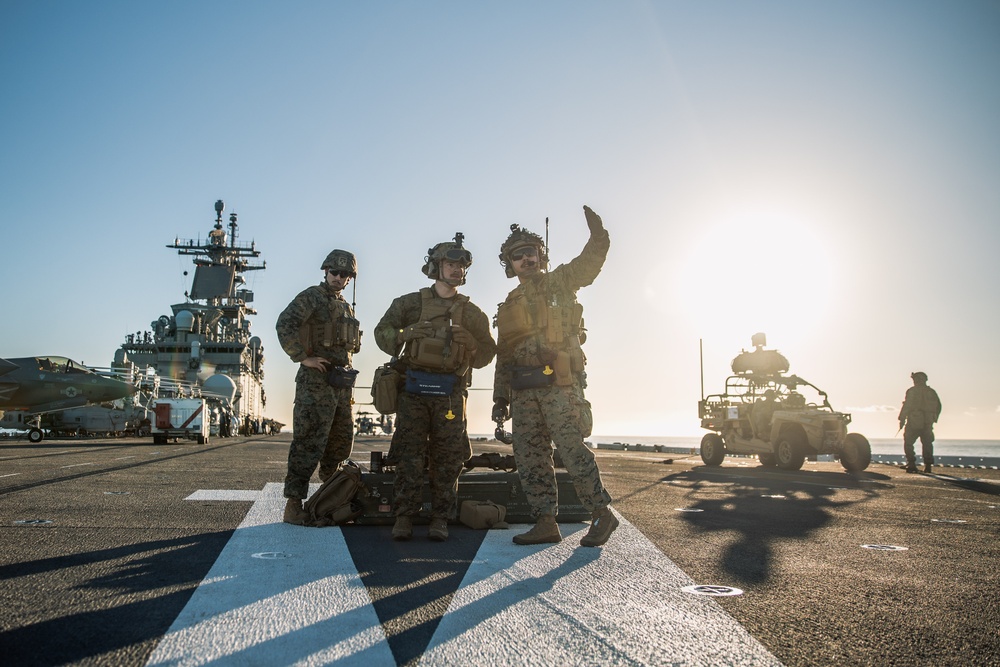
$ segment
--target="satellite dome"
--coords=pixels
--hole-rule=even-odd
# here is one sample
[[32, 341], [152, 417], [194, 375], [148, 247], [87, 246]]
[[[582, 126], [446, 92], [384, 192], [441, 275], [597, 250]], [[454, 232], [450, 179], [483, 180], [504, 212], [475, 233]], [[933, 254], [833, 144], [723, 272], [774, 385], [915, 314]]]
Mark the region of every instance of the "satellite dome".
[[181, 332], [191, 331], [194, 320], [194, 316], [189, 310], [180, 310], [175, 317], [176, 329]]
[[202, 390], [203, 395], [209, 395], [223, 399], [232, 404], [236, 393], [236, 384], [232, 378], [223, 374], [216, 374], [211, 376], [203, 383]]

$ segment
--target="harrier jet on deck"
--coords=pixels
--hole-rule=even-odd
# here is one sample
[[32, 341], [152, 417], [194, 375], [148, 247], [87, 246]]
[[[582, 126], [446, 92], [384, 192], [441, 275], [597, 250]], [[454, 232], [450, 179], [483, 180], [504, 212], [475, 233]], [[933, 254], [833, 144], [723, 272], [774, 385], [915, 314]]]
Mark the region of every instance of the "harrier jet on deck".
[[[136, 389], [131, 383], [99, 374], [79, 363], [62, 356], [40, 356], [11, 359], [0, 359], [0, 418], [4, 411], [22, 411], [28, 416], [40, 416], [41, 414], [110, 401], [134, 394]], [[29, 430], [29, 441], [38, 442], [42, 440], [43, 434], [37, 424]]]

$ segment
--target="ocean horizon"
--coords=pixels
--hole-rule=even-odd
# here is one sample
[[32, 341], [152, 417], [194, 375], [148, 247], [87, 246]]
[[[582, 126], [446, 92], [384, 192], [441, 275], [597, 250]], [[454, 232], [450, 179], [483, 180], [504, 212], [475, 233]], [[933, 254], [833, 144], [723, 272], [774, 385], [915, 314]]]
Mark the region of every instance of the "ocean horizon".
[[[1000, 440], [964, 439], [936, 439], [934, 445], [935, 456], [988, 457], [1000, 458]], [[661, 445], [670, 447], [699, 449], [702, 435], [686, 436], [640, 436], [618, 435], [593, 435], [585, 440], [593, 447], [602, 444], [624, 444]], [[873, 455], [903, 455], [903, 441], [901, 437], [889, 439], [869, 438]], [[492, 438], [493, 434], [475, 434], [474, 438]], [[919, 440], [915, 446], [918, 458], [921, 450]]]

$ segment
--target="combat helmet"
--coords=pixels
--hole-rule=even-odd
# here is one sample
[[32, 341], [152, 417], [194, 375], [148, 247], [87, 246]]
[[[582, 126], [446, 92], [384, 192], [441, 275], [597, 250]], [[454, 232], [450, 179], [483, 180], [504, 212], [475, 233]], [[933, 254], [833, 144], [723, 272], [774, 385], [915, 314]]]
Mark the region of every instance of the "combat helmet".
[[505, 269], [507, 278], [513, 278], [515, 274], [509, 255], [516, 249], [528, 246], [535, 247], [538, 251], [541, 270], [546, 269], [548, 264], [548, 255], [542, 237], [523, 228], [516, 224], [510, 225], [511, 233], [500, 247], [499, 261]]
[[910, 378], [920, 382], [926, 383], [928, 381], [928, 377], [926, 373], [922, 371], [917, 371], [912, 373]]
[[321, 270], [331, 269], [337, 271], [350, 271], [352, 277], [357, 277], [357, 262], [353, 253], [339, 249], [334, 249], [329, 253], [321, 266]]
[[[467, 271], [473, 262], [472, 253], [463, 247], [464, 236], [463, 232], [457, 232], [453, 241], [442, 242], [428, 249], [427, 254], [424, 259], [424, 264], [421, 269], [422, 273], [432, 280], [442, 280], [448, 282], [441, 274], [441, 266], [444, 261], [460, 262]], [[460, 284], [466, 284], [464, 276]]]

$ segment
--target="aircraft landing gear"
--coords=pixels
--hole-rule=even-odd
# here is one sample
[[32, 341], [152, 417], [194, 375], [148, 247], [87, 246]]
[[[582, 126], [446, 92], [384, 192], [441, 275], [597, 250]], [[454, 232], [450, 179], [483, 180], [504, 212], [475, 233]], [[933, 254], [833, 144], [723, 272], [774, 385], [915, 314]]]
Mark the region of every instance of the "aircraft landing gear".
[[33, 443], [40, 443], [43, 439], [43, 431], [39, 428], [31, 428], [28, 432], [28, 440]]

